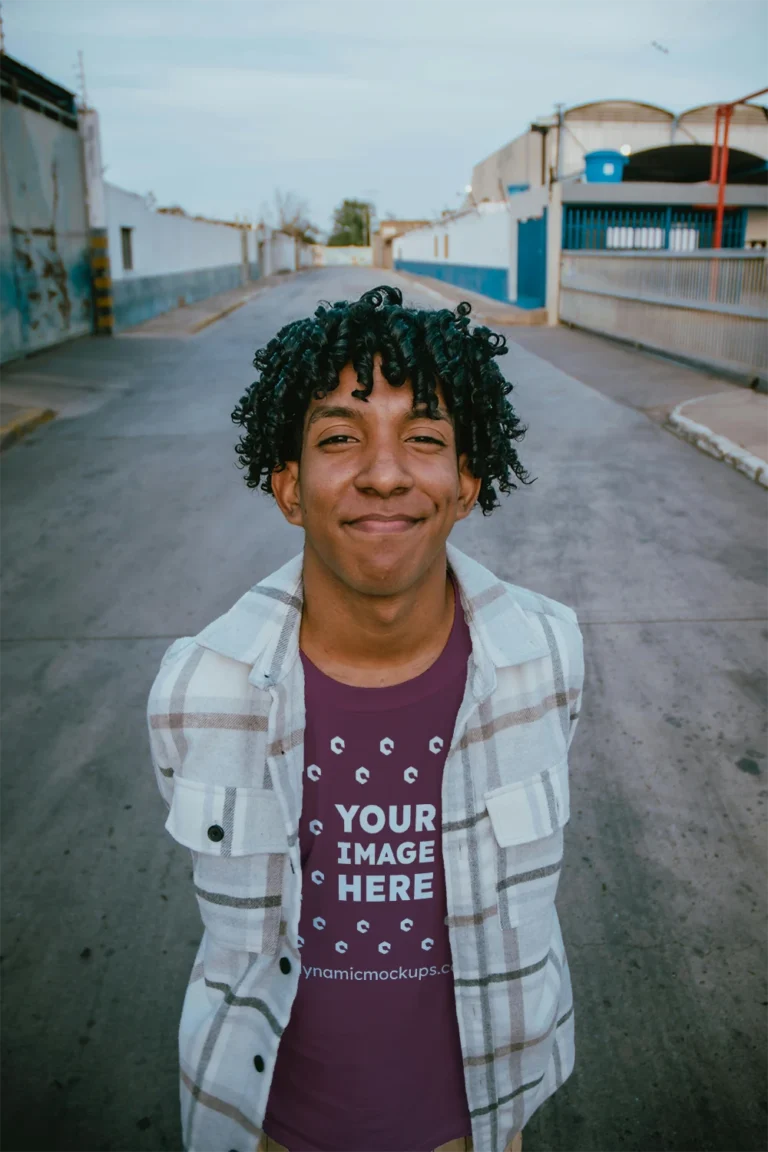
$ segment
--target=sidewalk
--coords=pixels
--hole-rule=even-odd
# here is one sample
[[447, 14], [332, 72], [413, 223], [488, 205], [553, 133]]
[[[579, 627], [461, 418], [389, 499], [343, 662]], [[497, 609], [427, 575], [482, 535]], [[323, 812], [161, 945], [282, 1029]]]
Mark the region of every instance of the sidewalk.
[[[548, 322], [546, 308], [524, 309], [512, 304], [506, 304], [475, 292], [460, 288], [436, 278], [418, 275], [398, 270], [392, 270], [396, 275], [413, 283], [453, 307], [458, 303], [465, 300], [471, 304], [472, 308], [471, 318], [483, 323], [507, 326], [522, 326], [527, 327], [544, 325]], [[381, 269], [384, 278], [388, 270]]]
[[636, 409], [661, 426], [705, 452], [727, 463], [764, 487], [768, 487], [768, 396], [726, 378], [656, 354], [570, 327], [559, 326], [554, 328], [518, 329], [508, 335], [510, 340], [620, 403]]
[[[104, 401], [104, 390], [73, 375], [51, 374], [45, 356], [57, 351], [56, 346], [31, 356], [13, 361], [2, 367], [2, 382], [0, 386], [0, 453], [43, 424], [57, 417], [74, 416], [92, 410]], [[137, 326], [120, 330], [116, 337], [186, 339], [196, 336], [216, 322], [242, 306], [267, 289], [301, 274], [301, 272], [268, 276], [243, 286], [223, 292], [199, 302], [163, 313]], [[99, 337], [107, 355], [109, 337]]]
[[244, 305], [270, 288], [294, 279], [310, 269], [300, 269], [293, 272], [270, 274], [250, 283], [220, 293], [201, 301], [168, 311], [135, 326], [118, 330], [118, 336], [181, 338], [196, 336], [202, 331]]
[[162, 313], [138, 325], [118, 330], [118, 335], [136, 337], [187, 337], [196, 335], [205, 328], [244, 305], [268, 286], [266, 281], [277, 281], [278, 277], [270, 277], [219, 293], [209, 298]]
[[745, 388], [737, 392], [731, 390], [682, 402], [669, 414], [665, 425], [677, 435], [693, 443], [702, 450], [724, 461], [768, 489], [768, 396]]

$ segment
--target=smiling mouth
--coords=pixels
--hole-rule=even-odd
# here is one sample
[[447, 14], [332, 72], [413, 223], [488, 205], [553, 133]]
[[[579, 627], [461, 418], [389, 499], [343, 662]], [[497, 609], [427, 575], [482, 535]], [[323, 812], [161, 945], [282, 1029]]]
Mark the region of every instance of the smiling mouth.
[[420, 523], [420, 520], [406, 517], [393, 517], [389, 518], [363, 518], [355, 521], [349, 522], [347, 526], [356, 530], [373, 534], [390, 534], [404, 532]]

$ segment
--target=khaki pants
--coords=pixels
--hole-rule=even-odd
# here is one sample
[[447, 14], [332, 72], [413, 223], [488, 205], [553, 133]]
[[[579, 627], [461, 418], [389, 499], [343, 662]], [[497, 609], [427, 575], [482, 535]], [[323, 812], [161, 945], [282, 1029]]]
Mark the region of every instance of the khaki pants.
[[[452, 1140], [442, 1145], [434, 1152], [473, 1152], [473, 1143], [470, 1137]], [[284, 1146], [263, 1133], [258, 1148], [258, 1152], [289, 1152]], [[507, 1147], [506, 1152], [522, 1152], [522, 1133], [519, 1133]]]

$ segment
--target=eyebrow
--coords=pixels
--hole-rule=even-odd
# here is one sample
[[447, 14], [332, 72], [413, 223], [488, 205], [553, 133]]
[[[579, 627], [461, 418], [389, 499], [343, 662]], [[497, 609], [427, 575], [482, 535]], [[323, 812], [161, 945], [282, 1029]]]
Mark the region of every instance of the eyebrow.
[[[336, 418], [357, 419], [362, 414], [361, 410], [343, 406], [321, 405], [313, 410], [309, 418], [308, 427], [321, 419], [328, 418]], [[423, 419], [432, 419], [436, 422], [441, 421], [451, 422], [450, 414], [442, 407], [438, 405], [436, 417], [430, 417], [428, 412], [420, 408], [417, 412], [411, 409], [405, 420], [412, 421]]]

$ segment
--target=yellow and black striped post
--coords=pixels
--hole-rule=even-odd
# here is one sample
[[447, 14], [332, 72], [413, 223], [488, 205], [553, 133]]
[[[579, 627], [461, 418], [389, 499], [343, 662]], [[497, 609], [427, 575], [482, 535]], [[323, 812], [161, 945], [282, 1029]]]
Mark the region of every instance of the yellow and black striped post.
[[112, 335], [114, 327], [114, 320], [111, 270], [108, 246], [107, 229], [91, 229], [90, 242], [94, 311], [94, 324], [96, 334]]

